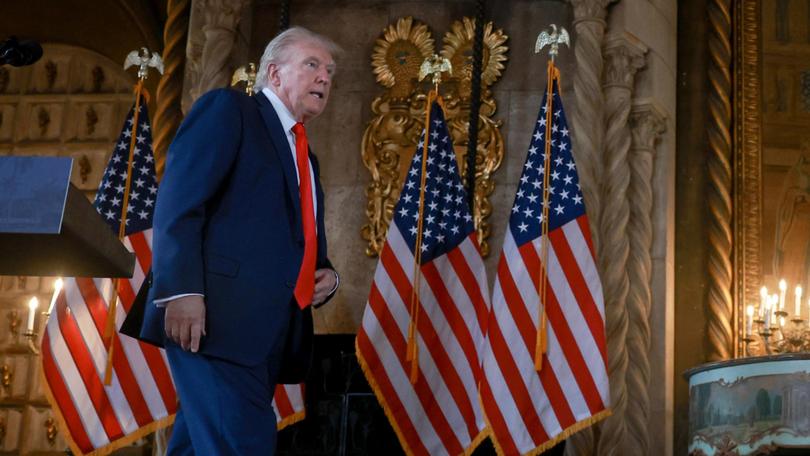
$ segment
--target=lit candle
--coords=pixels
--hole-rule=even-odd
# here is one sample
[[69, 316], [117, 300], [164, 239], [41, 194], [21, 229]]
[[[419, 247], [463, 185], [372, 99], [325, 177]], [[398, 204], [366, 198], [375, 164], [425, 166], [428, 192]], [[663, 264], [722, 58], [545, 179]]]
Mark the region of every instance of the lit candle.
[[752, 305], [748, 305], [747, 308], [746, 331], [746, 335], [748, 336], [752, 335], [753, 322], [754, 308]]
[[29, 302], [29, 311], [27, 325], [27, 332], [33, 332], [36, 312], [38, 305], [38, 300], [36, 297], [32, 297]]
[[800, 318], [801, 309], [802, 287], [798, 284], [795, 289], [795, 317], [793, 318]]
[[783, 279], [782, 278], [779, 282], [778, 286], [780, 291], [779, 296], [779, 309], [780, 311], [784, 310], [785, 304], [785, 299], [787, 287], [787, 282]]
[[[772, 313], [772, 318], [776, 319], [777, 315], [777, 313], [779, 310], [779, 299], [778, 295], [774, 294], [771, 297], [771, 301], [772, 301], [771, 305]], [[776, 321], [771, 323], [775, 326], [778, 324], [778, 321]]]
[[60, 293], [63, 286], [63, 280], [59, 277], [54, 283], [54, 292], [51, 299], [47, 312], [48, 315], [50, 315], [55, 305], [55, 303]]
[[[759, 319], [764, 321], [765, 310], [769, 296], [768, 292], [767, 287], [763, 286], [760, 290], [760, 295], [761, 297], [759, 309]], [[807, 304], [810, 305], [810, 302]]]
[[771, 310], [772, 304], [772, 300], [770, 296], [765, 300], [764, 313], [764, 324], [766, 329], [770, 328], [770, 324], [772, 312]]

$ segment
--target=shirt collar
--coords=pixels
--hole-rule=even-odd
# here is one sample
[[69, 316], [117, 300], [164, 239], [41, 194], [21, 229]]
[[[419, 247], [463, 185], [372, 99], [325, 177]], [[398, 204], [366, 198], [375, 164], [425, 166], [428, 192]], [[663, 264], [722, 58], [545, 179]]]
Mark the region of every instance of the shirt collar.
[[277, 114], [285, 132], [290, 132], [292, 128], [297, 122], [286, 106], [274, 92], [265, 86], [261, 91], [268, 98]]

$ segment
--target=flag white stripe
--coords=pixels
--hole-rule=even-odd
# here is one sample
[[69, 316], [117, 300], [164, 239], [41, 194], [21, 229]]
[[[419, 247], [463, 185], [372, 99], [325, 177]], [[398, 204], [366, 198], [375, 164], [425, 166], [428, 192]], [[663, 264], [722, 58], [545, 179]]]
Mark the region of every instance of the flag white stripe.
[[[58, 323], [56, 312], [50, 315], [48, 323], [48, 335], [54, 362], [70, 395], [70, 399], [83, 425], [84, 430], [92, 444], [97, 448], [110, 442], [105, 431], [73, 358], [62, 336]], [[66, 283], [73, 279], [65, 279]]]
[[[99, 379], [103, 379], [105, 374], [107, 361], [107, 352], [96, 327], [93, 319], [75, 280], [71, 280], [64, 286], [65, 297], [72, 314], [68, 314], [65, 318], [73, 318], [79, 330], [83, 341], [92, 360]], [[123, 392], [118, 375], [113, 368], [111, 385], [105, 386], [104, 390], [116, 416], [117, 420], [123, 431], [127, 434], [134, 432], [139, 426], [135, 419], [129, 403]]]

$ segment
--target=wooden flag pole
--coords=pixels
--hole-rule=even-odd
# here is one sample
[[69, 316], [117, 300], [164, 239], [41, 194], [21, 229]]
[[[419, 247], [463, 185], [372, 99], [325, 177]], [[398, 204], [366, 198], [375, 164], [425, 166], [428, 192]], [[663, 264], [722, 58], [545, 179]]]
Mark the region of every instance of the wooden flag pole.
[[[135, 102], [131, 129], [126, 181], [122, 204], [122, 209], [118, 235], [119, 241], [123, 241], [126, 235], [127, 214], [128, 212], [134, 154], [137, 141], [136, 137], [142, 96], [148, 104], [149, 98], [149, 93], [144, 87], [144, 82], [147, 77], [147, 68], [151, 66], [157, 68], [159, 72], [163, 74], [163, 64], [158, 53], [150, 53], [146, 48], [142, 48], [141, 52], [133, 51], [128, 54], [124, 67], [125, 69], [133, 65], [138, 65], [138, 81], [134, 88]], [[112, 383], [113, 360], [115, 343], [115, 324], [118, 299], [119, 278], [114, 278], [112, 284], [111, 297], [109, 301], [107, 317], [105, 322], [104, 341], [107, 351], [107, 359], [104, 380], [104, 384], [108, 386]]]
[[535, 45], [535, 53], [539, 53], [543, 47], [550, 44], [549, 58], [547, 66], [547, 84], [545, 114], [544, 162], [543, 175], [543, 193], [541, 217], [541, 261], [539, 273], [538, 292], [539, 303], [534, 364], [535, 370], [539, 372], [542, 368], [543, 356], [547, 353], [548, 345], [547, 316], [548, 290], [548, 263], [549, 241], [548, 237], [549, 225], [549, 209], [550, 201], [549, 182], [551, 162], [551, 140], [553, 117], [553, 89], [555, 81], [559, 86], [560, 74], [555, 64], [555, 59], [559, 52], [559, 44], [568, 44], [569, 38], [567, 32], [564, 28], [557, 29], [557, 25], [551, 24], [552, 32], [544, 31], [539, 35]]
[[425, 133], [422, 150], [420, 190], [418, 209], [417, 230], [414, 251], [413, 283], [410, 304], [410, 317], [406, 355], [406, 361], [412, 362], [409, 377], [411, 384], [415, 384], [418, 378], [418, 346], [417, 339], [419, 310], [421, 306], [419, 296], [419, 291], [421, 283], [421, 254], [424, 205], [424, 197], [426, 189], [427, 160], [430, 124], [430, 117], [433, 101], [438, 102], [441, 108], [445, 106], [438, 90], [441, 79], [441, 72], [446, 71], [452, 72], [449, 60], [434, 55], [425, 60], [420, 69], [420, 81], [432, 73], [433, 90], [429, 92], [426, 100]]

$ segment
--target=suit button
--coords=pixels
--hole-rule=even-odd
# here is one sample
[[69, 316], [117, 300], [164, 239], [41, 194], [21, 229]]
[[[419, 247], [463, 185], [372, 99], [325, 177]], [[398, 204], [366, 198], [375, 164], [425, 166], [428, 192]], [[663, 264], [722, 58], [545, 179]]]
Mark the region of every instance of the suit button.
[[289, 288], [294, 289], [296, 284], [294, 281], [288, 281], [290, 280], [286, 281], [286, 286]]

